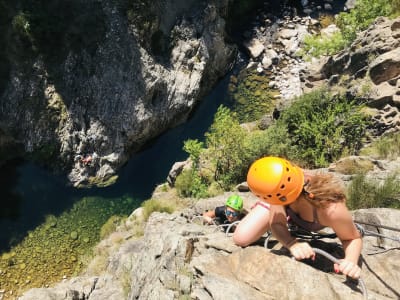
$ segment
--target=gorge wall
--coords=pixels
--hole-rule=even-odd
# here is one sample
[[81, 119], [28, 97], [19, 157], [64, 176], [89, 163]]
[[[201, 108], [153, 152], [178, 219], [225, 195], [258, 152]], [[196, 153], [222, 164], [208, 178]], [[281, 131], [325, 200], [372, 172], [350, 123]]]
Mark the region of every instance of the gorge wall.
[[[49, 5], [41, 0], [33, 6], [21, 3], [9, 4], [2, 2], [3, 13], [9, 22], [1, 25], [2, 39], [7, 46], [0, 52], [2, 72], [0, 88], [0, 162], [16, 154], [47, 164], [54, 169], [67, 171], [71, 182], [75, 185], [101, 184], [110, 179], [131, 154], [140, 149], [144, 144], [164, 131], [184, 121], [202, 97], [230, 67], [235, 49], [225, 42], [225, 22], [223, 18], [227, 13], [229, 1], [207, 1], [203, 2], [171, 0], [165, 1], [114, 1], [108, 0], [91, 2], [75, 0], [71, 2], [56, 1]], [[94, 160], [88, 165], [81, 164], [81, 158], [90, 154]]]

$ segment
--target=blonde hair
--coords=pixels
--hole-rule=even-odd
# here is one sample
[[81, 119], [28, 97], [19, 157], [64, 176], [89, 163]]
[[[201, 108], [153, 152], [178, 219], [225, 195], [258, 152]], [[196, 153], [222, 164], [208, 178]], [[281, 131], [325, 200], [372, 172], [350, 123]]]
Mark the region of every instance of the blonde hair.
[[304, 192], [305, 197], [313, 206], [318, 207], [324, 207], [330, 203], [341, 202], [346, 202], [345, 188], [342, 180], [336, 177], [331, 173], [317, 173], [309, 178], [304, 187]]

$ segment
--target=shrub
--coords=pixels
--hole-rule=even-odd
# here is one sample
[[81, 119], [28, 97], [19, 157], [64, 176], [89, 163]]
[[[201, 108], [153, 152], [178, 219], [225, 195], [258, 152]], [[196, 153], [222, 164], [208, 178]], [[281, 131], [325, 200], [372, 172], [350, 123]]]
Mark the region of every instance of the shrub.
[[313, 167], [324, 167], [329, 163], [338, 159], [344, 152], [347, 154], [355, 154], [357, 150], [361, 147], [361, 140], [365, 133], [368, 122], [367, 118], [361, 111], [362, 106], [357, 105], [355, 101], [349, 101], [344, 95], [332, 95], [327, 89], [320, 89], [304, 95], [299, 98], [289, 108], [282, 112], [281, 116], [274, 128], [269, 131], [272, 140], [276, 142], [275, 148], [278, 148], [279, 136], [275, 136], [276, 132], [279, 132], [286, 137], [281, 141], [282, 147], [277, 152], [285, 151], [288, 157], [291, 159], [304, 162], [307, 165]]
[[189, 170], [184, 170], [181, 174], [177, 176], [175, 183], [175, 187], [177, 190], [179, 196], [184, 197], [192, 197], [199, 198], [208, 196], [207, 189], [207, 184], [203, 178], [199, 176], [197, 169], [191, 169]]
[[16, 15], [15, 15], [12, 21], [12, 27], [14, 32], [21, 37], [30, 38], [30, 25], [29, 21], [27, 17], [24, 13], [20, 13]]
[[231, 185], [243, 179], [243, 167], [245, 166], [248, 159], [248, 149], [246, 141], [246, 132], [240, 125], [235, 113], [231, 113], [228, 108], [221, 106], [217, 110], [214, 121], [206, 135], [206, 145], [208, 149], [207, 154], [210, 158], [214, 172], [214, 179], [221, 184], [221, 185], [227, 191], [231, 186]]
[[400, 0], [357, 0], [355, 7], [347, 12], [341, 12], [336, 19], [335, 23], [340, 28], [341, 32], [334, 35], [332, 37], [326, 38], [319, 36], [306, 37], [304, 41], [304, 53], [313, 56], [318, 57], [322, 55], [331, 55], [343, 49], [354, 41], [358, 32], [364, 30], [379, 16], [394, 17], [400, 15]]
[[190, 140], [190, 139], [186, 141], [185, 140], [183, 150], [188, 153], [190, 158], [193, 162], [195, 166], [196, 167], [197, 167], [200, 159], [200, 156], [204, 148], [204, 143], [197, 140]]
[[350, 209], [370, 208], [379, 207], [400, 208], [400, 183], [396, 174], [393, 174], [389, 176], [381, 183], [376, 180], [369, 179], [368, 180], [364, 174], [359, 174], [353, 178], [353, 179], [347, 190], [348, 198], [348, 205]]
[[361, 146], [361, 141], [365, 134], [368, 121], [368, 117], [362, 113], [362, 105], [357, 104], [355, 100], [349, 100], [343, 95], [332, 95], [327, 89], [320, 89], [300, 97], [288, 108], [282, 112], [280, 118], [264, 131], [259, 130], [249, 133], [240, 126], [235, 114], [225, 107], [221, 106], [216, 113], [214, 121], [206, 135], [205, 149], [198, 141], [185, 142], [185, 149], [198, 164], [194, 164], [193, 170], [183, 172], [177, 178], [175, 185], [180, 196], [201, 198], [212, 192], [207, 186], [214, 186], [213, 191], [215, 191], [215, 182], [219, 185], [221, 190], [229, 190], [237, 183], [245, 180], [248, 169], [253, 161], [263, 156], [274, 155], [285, 157], [307, 167], [323, 167], [339, 158], [344, 154], [348, 155], [355, 154]]
[[283, 123], [275, 123], [263, 131], [256, 131], [249, 135], [246, 139], [248, 146], [247, 145], [250, 160], [251, 162], [258, 158], [266, 155], [270, 155], [287, 156], [288, 152], [288, 148], [290, 144], [290, 137], [287, 131], [286, 125], [285, 127]]
[[253, 134], [249, 134], [240, 126], [237, 115], [224, 106], [220, 106], [217, 111], [213, 123], [205, 135], [206, 136], [205, 149], [202, 142], [187, 140], [184, 145], [184, 150], [189, 153], [190, 157], [194, 161], [193, 170], [187, 171], [183, 171], [177, 178], [175, 185], [180, 196], [201, 198], [222, 190], [230, 190], [232, 186], [245, 179], [248, 168], [252, 161], [265, 153], [269, 146], [266, 142], [267, 136], [263, 133], [259, 131]]
[[365, 29], [373, 22], [376, 17], [381, 16], [388, 16], [392, 15], [395, 8], [395, 6], [392, 6], [392, 0], [357, 0], [356, 3], [355, 8], [350, 10], [349, 12], [344, 12], [340, 13], [337, 19], [337, 24], [341, 31], [345, 40], [351, 43], [356, 37], [357, 32], [361, 31]]
[[323, 55], [332, 55], [338, 52], [346, 46], [346, 42], [341, 32], [335, 32], [332, 36], [310, 35], [306, 36], [304, 40], [304, 45], [302, 51], [303, 56], [319, 57]]

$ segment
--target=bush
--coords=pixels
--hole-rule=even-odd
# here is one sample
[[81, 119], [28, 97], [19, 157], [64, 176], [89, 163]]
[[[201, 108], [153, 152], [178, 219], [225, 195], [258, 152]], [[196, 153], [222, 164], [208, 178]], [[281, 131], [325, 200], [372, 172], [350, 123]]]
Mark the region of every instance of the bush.
[[194, 170], [184, 171], [177, 179], [175, 185], [180, 196], [197, 198], [204, 197], [212, 191], [206, 187], [219, 185], [222, 190], [229, 190], [239, 182], [246, 180], [246, 175], [249, 167], [254, 160], [267, 155], [275, 155], [285, 157], [303, 166], [312, 167], [324, 167], [344, 155], [356, 154], [361, 146], [361, 141], [365, 134], [368, 121], [367, 116], [362, 114], [362, 106], [357, 105], [355, 101], [350, 101], [342, 95], [333, 95], [324, 88], [302, 96], [296, 100], [292, 106], [283, 111], [280, 118], [263, 132], [259, 130], [249, 133], [240, 126], [234, 114], [222, 106], [218, 109], [214, 121], [206, 135], [206, 149], [196, 141], [185, 143], [185, 149], [199, 163], [194, 165]]
[[175, 187], [177, 190], [179, 196], [184, 197], [192, 197], [199, 198], [208, 196], [207, 189], [207, 184], [202, 177], [199, 176], [198, 173], [199, 170], [195, 169], [189, 170], [184, 170], [181, 174], [177, 176], [175, 183]]
[[282, 126], [281, 123], [275, 123], [263, 131], [257, 131], [250, 134], [246, 139], [248, 146], [249, 157], [251, 162], [258, 158], [266, 155], [287, 156], [291, 138], [288, 133], [286, 126]]
[[[344, 95], [333, 95], [328, 91], [324, 89], [320, 89], [304, 95], [299, 98], [289, 108], [282, 112], [281, 116], [274, 128], [270, 129], [269, 133], [275, 144], [275, 148], [277, 152], [285, 151], [285, 153], [290, 159], [300, 161], [311, 167], [325, 167], [327, 164], [340, 158], [343, 153], [350, 154], [354, 154], [361, 148], [361, 141], [365, 134], [368, 121], [366, 116], [361, 112], [362, 106], [357, 105], [354, 101], [349, 101]], [[284, 138], [279, 142], [279, 135], [275, 136], [278, 131]], [[279, 149], [278, 144], [283, 144]]]
[[268, 138], [264, 134], [259, 132], [252, 134], [247, 133], [240, 125], [236, 114], [231, 112], [228, 108], [220, 105], [215, 116], [214, 121], [209, 130], [205, 133], [206, 139], [205, 146], [201, 142], [188, 140], [184, 145], [184, 150], [189, 153], [190, 157], [194, 162], [192, 171], [183, 171], [177, 178], [175, 185], [179, 195], [185, 197], [194, 197], [198, 198], [213, 194], [219, 190], [229, 190], [238, 182], [245, 180], [248, 168], [252, 161], [265, 153], [268, 145], [265, 139]]
[[344, 12], [340, 13], [337, 19], [337, 24], [341, 31], [345, 40], [350, 44], [356, 37], [357, 32], [361, 31], [365, 29], [374, 21], [376, 17], [381, 16], [388, 16], [392, 15], [397, 8], [392, 4], [392, 0], [358, 0], [354, 9], [353, 9], [348, 12]]
[[393, 174], [387, 177], [383, 183], [370, 179], [368, 180], [364, 174], [360, 174], [355, 176], [348, 188], [348, 205], [350, 209], [370, 208], [379, 207], [400, 208], [400, 183], [396, 174]]
[[217, 110], [214, 121], [206, 135], [206, 145], [208, 149], [207, 154], [210, 157], [212, 166], [214, 171], [214, 178], [225, 190], [229, 190], [232, 185], [243, 179], [243, 169], [247, 163], [249, 155], [248, 146], [246, 142], [246, 132], [240, 125], [235, 113], [231, 113], [228, 108], [221, 106]]
[[332, 55], [338, 52], [343, 49], [346, 43], [341, 32], [336, 32], [332, 36], [310, 35], [305, 37], [304, 41], [303, 52], [305, 56], [319, 57], [323, 55]]
[[12, 27], [15, 34], [20, 36], [21, 37], [30, 38], [30, 25], [29, 21], [27, 17], [24, 13], [20, 13], [16, 15], [15, 15], [12, 21]]
[[197, 140], [190, 140], [190, 139], [186, 141], [185, 140], [183, 150], [188, 153], [190, 158], [193, 162], [193, 163], [197, 168], [200, 158], [200, 156], [204, 148], [204, 143]]
[[340, 28], [341, 32], [334, 35], [332, 37], [326, 38], [319, 36], [311, 36], [306, 38], [304, 42], [304, 53], [313, 56], [318, 57], [322, 55], [332, 55], [343, 49], [354, 41], [358, 32], [365, 30], [378, 16], [394, 17], [400, 15], [400, 0], [357, 0], [355, 7], [347, 12], [341, 12], [336, 19], [335, 23]]

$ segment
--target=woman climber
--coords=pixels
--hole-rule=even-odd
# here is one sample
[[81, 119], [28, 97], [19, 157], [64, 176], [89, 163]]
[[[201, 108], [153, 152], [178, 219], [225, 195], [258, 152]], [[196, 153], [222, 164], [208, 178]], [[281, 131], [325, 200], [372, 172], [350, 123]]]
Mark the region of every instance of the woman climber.
[[306, 242], [299, 241], [290, 234], [287, 224], [288, 220], [309, 231], [318, 231], [325, 227], [331, 227], [341, 241], [345, 254], [344, 259], [340, 260], [340, 264], [334, 264], [335, 271], [356, 279], [360, 277], [361, 270], [358, 263], [362, 247], [362, 241], [361, 236], [354, 223], [351, 215], [346, 205], [346, 198], [342, 182], [331, 174], [325, 173], [308, 174], [300, 168], [286, 160], [278, 157], [264, 157], [254, 162], [247, 173], [247, 182], [251, 192], [261, 200], [256, 205], [238, 225], [233, 236], [234, 242], [240, 246], [246, 246], [258, 240], [266, 231], [271, 230], [274, 237], [298, 260], [315, 257], [315, 253], [310, 245]]

